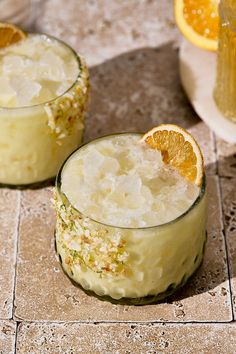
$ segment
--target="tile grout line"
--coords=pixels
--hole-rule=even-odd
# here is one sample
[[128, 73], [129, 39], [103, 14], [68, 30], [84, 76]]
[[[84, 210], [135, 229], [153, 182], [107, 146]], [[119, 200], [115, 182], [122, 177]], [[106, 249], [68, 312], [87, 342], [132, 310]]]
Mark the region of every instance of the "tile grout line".
[[11, 318], [16, 324], [15, 341], [14, 345], [15, 351], [16, 354], [16, 343], [18, 326], [18, 322], [16, 321], [14, 321], [13, 314], [14, 316], [14, 311], [15, 305], [14, 307], [15, 297], [16, 285], [17, 267], [18, 248], [19, 246], [19, 231], [21, 215], [21, 195], [22, 193], [19, 189], [18, 193], [19, 197], [17, 207], [17, 217], [16, 234], [15, 253], [15, 258], [14, 277], [13, 295], [12, 300], [12, 314]]
[[21, 191], [18, 191], [18, 195], [17, 212], [17, 223], [15, 231], [16, 235], [15, 252], [14, 256], [15, 256], [14, 276], [13, 294], [12, 301], [12, 314], [11, 319], [13, 319], [14, 302], [15, 298], [16, 280], [17, 261], [18, 252], [19, 234], [20, 219], [21, 211]]
[[[226, 228], [224, 216], [223, 197], [221, 182], [221, 180], [223, 177], [218, 176], [218, 184], [221, 201], [221, 209], [223, 221], [223, 229], [222, 231], [225, 249], [226, 254], [227, 266], [227, 271], [229, 286], [230, 299], [231, 311], [232, 321], [235, 321], [234, 314], [233, 294], [232, 290], [231, 281], [231, 279], [230, 262], [229, 259], [229, 252], [226, 237]], [[218, 166], [218, 162], [217, 160], [217, 164]]]
[[141, 322], [135, 321], [96, 321], [92, 322], [82, 321], [50, 321], [24, 320], [22, 321], [16, 321], [17, 327], [21, 324], [25, 324], [48, 325], [81, 325], [85, 326], [90, 325], [125, 325], [148, 326], [150, 327], [153, 326], [165, 325], [184, 326], [189, 326], [214, 325], [219, 326], [228, 325], [228, 326], [232, 325], [236, 327], [236, 322], [234, 321], [224, 321], [220, 322], [212, 321], [206, 321], [198, 322], [194, 321], [184, 322], [175, 322], [171, 321], [165, 322], [152, 321], [147, 322], [139, 321]]
[[217, 325], [232, 325], [232, 324], [236, 326], [236, 322], [235, 320], [223, 321], [193, 321], [195, 320], [187, 321], [183, 321], [179, 322], [173, 321], [160, 321], [156, 320], [148, 321], [141, 321], [133, 320], [129, 321], [115, 320], [96, 320], [92, 321], [84, 320], [75, 320], [71, 321], [67, 320], [32, 320], [26, 319], [28, 320], [14, 320], [14, 322], [19, 324], [21, 323], [44, 324], [58, 324], [65, 325], [63, 324], [94, 325], [98, 325], [103, 324], [107, 325], [112, 324], [122, 324], [126, 325], [130, 324], [141, 325], [161, 325], [170, 324], [178, 326], [185, 325], [208, 325], [212, 324]]
[[17, 352], [17, 344], [18, 330], [19, 326], [21, 322], [19, 321], [14, 322], [16, 323], [16, 330], [15, 335], [14, 350], [14, 354], [18, 353]]
[[218, 157], [218, 152], [217, 145], [216, 136], [214, 132], [212, 130], [211, 132], [213, 140], [213, 146], [215, 157], [215, 173], [219, 178], [219, 172]]
[[228, 247], [226, 237], [226, 233], [224, 216], [223, 197], [222, 189], [221, 184], [221, 178], [222, 178], [219, 173], [218, 149], [217, 145], [217, 141], [216, 134], [212, 132], [213, 136], [214, 145], [214, 149], [216, 161], [216, 172], [218, 179], [218, 185], [221, 203], [220, 203], [223, 226], [223, 230], [222, 231], [225, 249], [227, 265], [227, 271], [229, 286], [230, 299], [231, 311], [232, 321], [234, 321], [235, 320], [234, 315], [234, 311], [233, 296], [231, 282], [231, 274], [230, 269], [229, 254]]

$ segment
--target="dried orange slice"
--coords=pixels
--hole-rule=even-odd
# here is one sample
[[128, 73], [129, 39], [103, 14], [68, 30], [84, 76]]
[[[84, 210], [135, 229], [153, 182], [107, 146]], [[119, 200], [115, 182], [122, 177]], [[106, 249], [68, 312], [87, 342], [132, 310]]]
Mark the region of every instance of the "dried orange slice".
[[195, 140], [192, 135], [182, 128], [176, 125], [172, 124], [163, 124], [154, 128], [148, 132], [142, 137], [141, 141], [147, 143], [151, 148], [156, 149], [160, 151], [164, 162], [174, 167], [183, 176], [189, 181], [194, 183], [199, 186], [202, 184], [204, 169], [203, 157], [200, 148]]
[[215, 51], [217, 47], [219, 21], [218, 8], [219, 0], [175, 0], [174, 4], [175, 18], [177, 24], [184, 36], [194, 44], [199, 47], [206, 49]]
[[20, 29], [14, 25], [5, 23], [0, 23], [0, 48], [6, 47], [19, 41], [25, 38], [26, 36], [26, 34]]

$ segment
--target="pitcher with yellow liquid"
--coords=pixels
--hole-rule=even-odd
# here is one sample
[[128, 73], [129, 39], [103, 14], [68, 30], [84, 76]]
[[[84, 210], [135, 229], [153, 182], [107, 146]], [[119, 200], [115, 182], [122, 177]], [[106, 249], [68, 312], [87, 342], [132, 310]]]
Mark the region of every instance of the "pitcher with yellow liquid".
[[233, 121], [236, 122], [236, 2], [233, 0], [221, 0], [219, 7], [220, 22], [219, 39], [218, 49], [217, 70], [216, 81], [214, 93], [215, 102], [224, 116]]

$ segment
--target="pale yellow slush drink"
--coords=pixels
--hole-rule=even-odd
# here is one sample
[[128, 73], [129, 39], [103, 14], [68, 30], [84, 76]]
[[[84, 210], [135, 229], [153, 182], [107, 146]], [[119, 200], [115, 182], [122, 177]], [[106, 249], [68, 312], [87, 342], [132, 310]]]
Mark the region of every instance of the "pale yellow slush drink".
[[64, 164], [57, 178], [56, 195], [56, 206], [57, 216], [56, 237], [57, 253], [65, 271], [76, 283], [100, 296], [107, 296], [113, 300], [122, 301], [125, 297], [130, 303], [141, 304], [155, 301], [164, 297], [183, 285], [201, 263], [206, 239], [206, 199], [205, 180], [201, 187], [189, 182], [175, 170], [163, 162], [160, 152], [152, 149], [140, 141], [141, 135], [128, 133], [108, 136], [93, 141], [78, 149]]
[[81, 144], [84, 128], [84, 111], [88, 94], [88, 71], [85, 63], [69, 46], [54, 38], [39, 34], [29, 34], [26, 38], [5, 48], [0, 49], [0, 184], [23, 185], [42, 181], [55, 176], [66, 157]]

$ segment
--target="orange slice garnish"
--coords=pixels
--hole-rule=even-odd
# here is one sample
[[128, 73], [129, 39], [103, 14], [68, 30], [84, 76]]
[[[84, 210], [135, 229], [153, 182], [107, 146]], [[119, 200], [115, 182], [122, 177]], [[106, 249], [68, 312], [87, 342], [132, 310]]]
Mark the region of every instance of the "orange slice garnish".
[[5, 23], [0, 23], [0, 48], [3, 48], [15, 43], [25, 38], [26, 36], [26, 34], [20, 29], [14, 25]]
[[199, 47], [206, 49], [215, 51], [217, 48], [218, 37], [219, 21], [218, 8], [219, 0], [175, 0], [174, 4], [175, 18], [178, 27], [185, 37], [194, 44]]
[[195, 140], [192, 135], [182, 128], [176, 125], [172, 124], [163, 124], [156, 127], [151, 130], [144, 135], [141, 141], [147, 143], [151, 148], [159, 150], [161, 152], [163, 161], [167, 164], [171, 165], [175, 169], [190, 182], [194, 183], [199, 186], [201, 185], [204, 173], [204, 166], [203, 157], [200, 148]]

